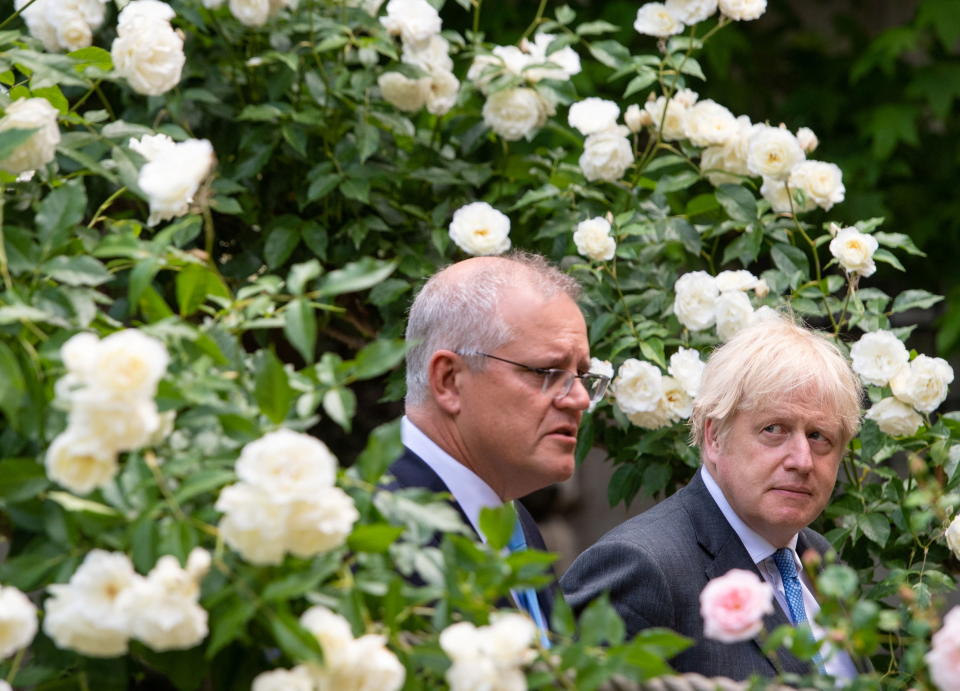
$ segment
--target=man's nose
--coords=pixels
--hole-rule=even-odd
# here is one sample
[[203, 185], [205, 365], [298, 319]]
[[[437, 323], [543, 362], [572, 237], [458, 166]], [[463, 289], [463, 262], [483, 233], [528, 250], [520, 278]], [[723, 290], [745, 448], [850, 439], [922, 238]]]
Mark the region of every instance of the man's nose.
[[792, 434], [788, 442], [784, 464], [786, 468], [794, 469], [803, 472], [807, 472], [813, 468], [813, 456], [810, 440], [803, 431]]
[[565, 396], [559, 398], [554, 401], [557, 406], [563, 408], [571, 408], [582, 411], [587, 409], [590, 404], [590, 397], [586, 388], [581, 379], [575, 377], [570, 390]]

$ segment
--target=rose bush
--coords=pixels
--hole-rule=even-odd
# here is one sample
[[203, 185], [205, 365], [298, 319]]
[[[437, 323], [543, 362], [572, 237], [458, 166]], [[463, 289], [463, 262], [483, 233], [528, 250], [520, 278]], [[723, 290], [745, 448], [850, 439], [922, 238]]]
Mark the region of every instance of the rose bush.
[[[684, 642], [664, 631], [647, 631], [628, 642], [608, 602], [594, 602], [577, 623], [561, 603], [554, 614], [549, 654], [517, 614], [498, 613], [512, 588], [543, 585], [550, 557], [534, 552], [504, 556], [510, 512], [488, 519], [488, 545], [477, 545], [444, 500], [420, 491], [378, 492], [384, 470], [400, 449], [395, 418], [402, 393], [403, 321], [415, 284], [450, 260], [519, 248], [544, 252], [583, 282], [594, 366], [616, 377], [611, 396], [585, 416], [577, 455], [600, 446], [616, 469], [608, 492], [613, 503], [674, 489], [697, 468], [685, 427], [708, 349], [749, 322], [785, 309], [824, 328], [850, 350], [870, 401], [867, 421], [845, 456], [840, 486], [822, 526], [848, 566], [828, 566], [819, 578], [824, 629], [858, 655], [872, 655], [889, 689], [951, 679], [950, 621], [934, 641], [941, 598], [952, 586], [960, 429], [953, 413], [938, 413], [954, 374], [945, 361], [914, 349], [905, 315], [933, 306], [940, 297], [910, 288], [891, 296], [873, 284], [917, 250], [908, 236], [884, 230], [880, 219], [830, 224], [846, 195], [842, 172], [805, 122], [756, 123], [712, 97], [699, 51], [714, 35], [763, 14], [765, 2], [679, 0], [641, 5], [629, 38], [608, 21], [580, 21], [569, 7], [537, 11], [527, 32], [506, 46], [483, 35], [483, 2], [166, 2], [135, 0], [123, 8], [36, 0], [0, 34], [0, 181], [3, 185], [0, 266], [0, 525], [9, 548], [0, 556], [2, 596], [24, 627], [1, 637], [0, 675], [18, 685], [119, 689], [164, 678], [178, 688], [465, 688], [479, 683], [589, 689], [616, 675], [638, 680], [661, 674]], [[804, 646], [786, 633], [770, 632], [768, 645]], [[878, 688], [879, 672], [857, 680], [858, 688]]]

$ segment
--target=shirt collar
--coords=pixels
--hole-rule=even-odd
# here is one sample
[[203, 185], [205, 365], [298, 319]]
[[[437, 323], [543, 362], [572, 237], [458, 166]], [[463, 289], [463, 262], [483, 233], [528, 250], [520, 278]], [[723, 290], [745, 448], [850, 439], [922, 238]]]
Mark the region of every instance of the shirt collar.
[[403, 444], [420, 458], [439, 476], [467, 517], [476, 533], [486, 542], [479, 527], [479, 515], [482, 508], [488, 507], [493, 508], [501, 506], [503, 502], [492, 488], [471, 470], [447, 453], [412, 422], [406, 415], [401, 418], [401, 439]]

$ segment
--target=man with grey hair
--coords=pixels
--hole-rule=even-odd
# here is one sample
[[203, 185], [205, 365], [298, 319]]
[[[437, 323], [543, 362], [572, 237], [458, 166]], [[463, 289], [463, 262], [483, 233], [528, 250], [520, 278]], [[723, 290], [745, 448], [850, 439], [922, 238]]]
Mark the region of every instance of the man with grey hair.
[[[561, 586], [575, 612], [581, 610], [593, 599], [607, 592], [631, 636], [648, 627], [667, 627], [695, 640], [694, 645], [670, 661], [677, 671], [744, 679], [754, 674], [771, 677], [782, 671], [806, 674], [811, 666], [781, 649], [775, 659], [766, 656], [756, 639], [731, 644], [705, 638], [699, 598], [707, 582], [734, 569], [748, 569], [771, 584], [778, 606], [763, 619], [767, 632], [782, 624], [808, 624], [817, 641], [825, 634], [813, 621], [819, 607], [798, 556], [811, 549], [823, 555], [830, 547], [824, 537], [807, 527], [822, 511], [831, 497], [843, 453], [859, 427], [861, 387], [846, 358], [829, 339], [779, 316], [747, 327], [711, 354], [705, 369], [691, 419], [692, 442], [700, 448], [702, 466], [689, 484], [668, 499], [612, 530], [577, 558], [561, 579]], [[842, 679], [857, 674], [849, 656], [824, 645], [814, 661], [821, 671]]]
[[[411, 306], [406, 337], [413, 345], [407, 353], [407, 394], [401, 432], [406, 452], [387, 470], [395, 479], [394, 487], [420, 487], [451, 494], [456, 508], [480, 537], [479, 514], [483, 507], [496, 507], [571, 476], [578, 428], [583, 411], [604, 394], [609, 379], [589, 372], [590, 360], [585, 321], [576, 303], [580, 288], [574, 280], [537, 255], [518, 252], [498, 257], [476, 257], [450, 265], [429, 279]], [[519, 605], [545, 630], [549, 621], [552, 593], [515, 593]], [[518, 523], [512, 545], [546, 549], [541, 536], [529, 513], [517, 502]]]

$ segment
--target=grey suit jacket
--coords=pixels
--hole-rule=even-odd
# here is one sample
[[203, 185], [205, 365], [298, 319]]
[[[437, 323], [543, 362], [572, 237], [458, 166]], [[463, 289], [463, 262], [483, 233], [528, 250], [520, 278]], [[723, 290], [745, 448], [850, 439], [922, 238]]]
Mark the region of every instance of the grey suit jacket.
[[[608, 592], [613, 605], [624, 620], [629, 637], [648, 627], [666, 627], [694, 639], [696, 644], [669, 661], [678, 672], [695, 672], [710, 676], [725, 676], [740, 680], [755, 673], [769, 678], [779, 673], [773, 661], [764, 654], [756, 640], [730, 644], [704, 638], [698, 596], [708, 581], [734, 568], [750, 570], [761, 576], [746, 549], [710, 495], [700, 476], [702, 468], [689, 484], [669, 498], [612, 530], [577, 558], [559, 581], [569, 604], [577, 613], [602, 593]], [[799, 535], [797, 549], [799, 554], [812, 547], [823, 554], [830, 544], [816, 531], [805, 529]], [[784, 650], [779, 650], [776, 661], [783, 672], [810, 673], [810, 666]], [[774, 613], [764, 617], [766, 631], [790, 623], [780, 607], [774, 606]]]

